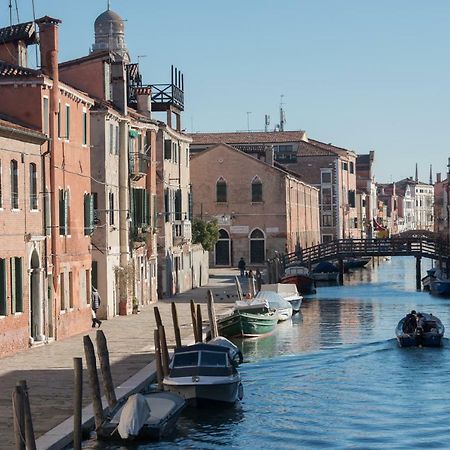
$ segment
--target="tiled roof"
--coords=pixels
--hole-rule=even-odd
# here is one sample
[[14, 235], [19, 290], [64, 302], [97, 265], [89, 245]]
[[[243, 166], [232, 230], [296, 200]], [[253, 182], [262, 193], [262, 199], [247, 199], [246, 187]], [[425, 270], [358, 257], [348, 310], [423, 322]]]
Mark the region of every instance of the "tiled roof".
[[301, 141], [298, 148], [297, 155], [301, 157], [314, 156], [336, 156], [336, 153], [332, 151], [313, 144], [310, 140], [309, 142]]
[[33, 22], [27, 22], [23, 23], [14, 25], [0, 29], [0, 43], [6, 43], [21, 40], [25, 41], [28, 44], [37, 42], [36, 34], [35, 30], [35, 26]]
[[0, 77], [26, 77], [31, 76], [33, 77], [38, 75], [39, 71], [16, 65], [12, 64], [2, 61], [0, 61]]
[[59, 64], [60, 69], [61, 68], [68, 67], [89, 61], [94, 60], [99, 60], [110, 59], [115, 62], [115, 53], [106, 50], [106, 51], [91, 53], [88, 55], [78, 58], [71, 60], [65, 61]]
[[331, 143], [327, 144], [313, 139], [308, 139], [309, 143], [318, 147], [322, 149], [327, 150], [333, 153], [337, 154], [341, 156], [345, 156], [349, 153], [355, 153], [351, 150], [350, 150], [340, 147], [331, 144]]
[[211, 145], [223, 143], [230, 144], [257, 144], [262, 143], [266, 144], [277, 143], [283, 143], [298, 142], [305, 138], [305, 131], [285, 131], [283, 132], [240, 132], [218, 133], [190, 133], [189, 135], [193, 140], [192, 145]]

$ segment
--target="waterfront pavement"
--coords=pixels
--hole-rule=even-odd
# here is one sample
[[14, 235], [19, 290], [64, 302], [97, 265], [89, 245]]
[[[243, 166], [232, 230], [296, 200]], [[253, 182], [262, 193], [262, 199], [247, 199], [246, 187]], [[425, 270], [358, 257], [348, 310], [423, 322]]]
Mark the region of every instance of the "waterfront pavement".
[[[82, 334], [64, 340], [32, 348], [0, 360], [0, 450], [14, 448], [13, 437], [12, 403], [11, 398], [14, 386], [20, 380], [27, 380], [34, 428], [36, 439], [73, 415], [73, 357], [84, 357]], [[171, 312], [171, 301], [176, 302], [182, 339], [184, 343], [192, 342], [193, 337], [190, 310], [190, 298], [203, 305], [202, 311], [204, 323], [207, 321], [206, 297], [208, 288], [214, 292], [216, 315], [223, 315], [232, 309], [236, 293], [234, 277], [239, 271], [231, 269], [211, 269], [208, 285], [147, 306], [137, 315], [121, 316], [103, 322], [101, 327], [107, 339], [114, 384], [118, 386], [152, 361], [154, 356], [153, 332], [155, 328], [154, 305], [159, 307], [169, 344], [174, 345], [174, 336]], [[87, 372], [83, 362], [83, 406], [88, 405], [91, 401]], [[95, 328], [83, 334], [89, 334], [95, 345]]]

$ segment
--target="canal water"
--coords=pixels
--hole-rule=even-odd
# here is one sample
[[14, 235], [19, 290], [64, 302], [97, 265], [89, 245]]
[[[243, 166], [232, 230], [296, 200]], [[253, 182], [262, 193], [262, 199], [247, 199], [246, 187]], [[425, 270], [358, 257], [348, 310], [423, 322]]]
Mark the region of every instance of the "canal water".
[[450, 334], [450, 300], [432, 297], [427, 293], [415, 292], [415, 259], [401, 257], [381, 262], [378, 267], [361, 269], [346, 277], [344, 286], [319, 287], [317, 295], [304, 300], [300, 315], [280, 325], [275, 333], [265, 338], [241, 341], [245, 362], [240, 369], [244, 386], [244, 398], [240, 405], [225, 409], [189, 409], [181, 418], [173, 437], [160, 443], [135, 446], [107, 446], [91, 442], [85, 448], [98, 449], [264, 449], [450, 449], [450, 341], [445, 340], [443, 347], [438, 349], [422, 348], [400, 349], [394, 337], [394, 329], [399, 319], [412, 309], [432, 313], [440, 317]]

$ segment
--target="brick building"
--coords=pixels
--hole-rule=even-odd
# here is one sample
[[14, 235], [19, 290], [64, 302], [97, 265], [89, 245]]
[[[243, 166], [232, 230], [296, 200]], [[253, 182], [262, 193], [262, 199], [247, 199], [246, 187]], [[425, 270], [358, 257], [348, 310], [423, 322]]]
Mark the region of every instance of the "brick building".
[[0, 338], [0, 357], [28, 347], [30, 342], [42, 342], [48, 335], [48, 305], [45, 300], [47, 290], [45, 248], [45, 205], [42, 193], [44, 184], [43, 160], [48, 154], [48, 138], [40, 132], [0, 118]]
[[309, 138], [304, 131], [277, 131], [273, 132], [202, 133], [191, 134], [193, 141], [191, 145], [192, 153], [200, 152], [212, 146], [224, 143], [231, 145], [257, 158], [263, 158], [267, 147], [273, 148], [275, 161], [281, 167], [287, 169], [292, 172], [304, 182], [318, 188], [320, 192], [320, 222], [321, 238], [323, 242], [341, 238], [353, 238], [360, 237], [361, 232], [359, 228], [356, 204], [356, 155], [353, 151], [320, 142]]
[[91, 191], [90, 172], [89, 113], [94, 101], [85, 94], [59, 80], [58, 59], [58, 29], [60, 20], [45, 17], [36, 21], [39, 28], [39, 43], [41, 70], [30, 69], [26, 66], [28, 46], [37, 42], [34, 22], [20, 24], [0, 30], [0, 95], [2, 99], [0, 113], [5, 114], [33, 129], [38, 130], [50, 138], [48, 156], [45, 160], [45, 182], [41, 190], [48, 201], [49, 214], [45, 244], [48, 290], [43, 301], [45, 305], [45, 337], [58, 339], [85, 331], [90, 324], [90, 288], [91, 268], [89, 207]]
[[276, 253], [293, 252], [298, 247], [306, 247], [318, 244], [320, 240], [319, 221], [319, 190], [303, 182], [291, 172], [274, 165], [272, 148], [268, 148], [264, 159], [257, 159], [233, 147], [221, 144], [194, 155], [191, 160], [191, 175], [194, 204], [194, 217], [206, 219], [217, 219], [220, 226], [220, 238], [210, 259], [210, 263], [216, 266], [237, 266], [240, 257], [244, 257], [249, 266], [263, 265], [267, 258], [273, 257]]

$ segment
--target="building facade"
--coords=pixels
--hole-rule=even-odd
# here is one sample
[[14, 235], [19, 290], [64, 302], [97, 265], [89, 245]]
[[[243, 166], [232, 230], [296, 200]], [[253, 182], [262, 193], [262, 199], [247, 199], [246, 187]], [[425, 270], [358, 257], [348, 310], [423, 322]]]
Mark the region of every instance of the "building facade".
[[319, 190], [301, 181], [292, 173], [274, 166], [272, 150], [268, 149], [265, 159], [257, 159], [231, 146], [221, 144], [194, 155], [191, 161], [191, 173], [194, 202], [194, 217], [206, 220], [216, 219], [220, 227], [219, 233], [220, 237], [210, 258], [210, 265], [236, 267], [241, 256], [245, 259], [248, 267], [257, 267], [265, 264], [266, 259], [273, 257], [277, 253], [293, 252], [299, 248], [320, 244], [319, 217]]

